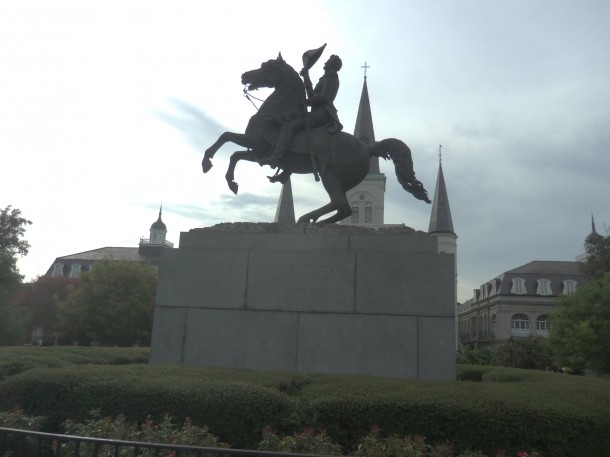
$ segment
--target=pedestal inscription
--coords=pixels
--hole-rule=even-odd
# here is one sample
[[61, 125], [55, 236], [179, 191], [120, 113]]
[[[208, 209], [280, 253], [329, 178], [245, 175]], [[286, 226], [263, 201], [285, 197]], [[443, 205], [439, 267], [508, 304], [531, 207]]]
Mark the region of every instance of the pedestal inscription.
[[248, 309], [297, 311], [344, 312], [353, 312], [355, 269], [355, 256], [353, 252], [292, 251], [252, 251], [249, 258], [247, 304]]

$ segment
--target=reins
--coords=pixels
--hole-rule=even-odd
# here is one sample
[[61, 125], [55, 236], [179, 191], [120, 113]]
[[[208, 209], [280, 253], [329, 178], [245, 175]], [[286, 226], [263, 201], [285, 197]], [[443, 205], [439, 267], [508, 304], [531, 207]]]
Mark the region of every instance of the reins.
[[261, 99], [253, 96], [251, 95], [246, 87], [244, 87], [243, 92], [244, 96], [254, 107], [258, 112], [259, 109], [251, 99], [252, 98], [260, 102], [264, 102], [265, 101]]

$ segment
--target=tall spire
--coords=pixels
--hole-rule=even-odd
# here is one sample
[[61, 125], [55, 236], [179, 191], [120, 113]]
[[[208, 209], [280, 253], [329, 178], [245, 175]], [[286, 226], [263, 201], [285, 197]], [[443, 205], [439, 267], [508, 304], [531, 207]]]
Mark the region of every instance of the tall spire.
[[447, 193], [442, 167], [442, 157], [441, 153], [442, 145], [439, 145], [439, 167], [433, 203], [429, 227], [428, 233], [446, 233], [455, 235]]
[[[370, 104], [367, 83], [367, 79], [366, 70], [371, 67], [365, 62], [364, 67], [364, 79], [362, 91], [356, 121], [354, 132], [354, 136], [358, 138], [371, 147], [375, 142], [375, 138]], [[374, 173], [379, 173], [379, 157], [371, 157], [369, 174]]]
[[290, 177], [288, 177], [287, 181], [283, 184], [279, 199], [274, 222], [278, 223], [295, 224], [295, 214], [294, 210], [293, 197]]

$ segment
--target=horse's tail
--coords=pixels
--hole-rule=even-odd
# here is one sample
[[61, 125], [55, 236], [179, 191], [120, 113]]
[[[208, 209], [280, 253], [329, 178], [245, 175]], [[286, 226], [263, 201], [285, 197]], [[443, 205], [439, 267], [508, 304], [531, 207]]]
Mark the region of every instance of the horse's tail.
[[389, 138], [376, 143], [369, 148], [369, 155], [379, 157], [386, 159], [391, 158], [395, 166], [395, 170], [397, 178], [402, 187], [416, 198], [431, 204], [427, 192], [422, 183], [416, 179], [415, 173], [413, 169], [413, 163], [410, 148], [403, 142], [394, 138]]

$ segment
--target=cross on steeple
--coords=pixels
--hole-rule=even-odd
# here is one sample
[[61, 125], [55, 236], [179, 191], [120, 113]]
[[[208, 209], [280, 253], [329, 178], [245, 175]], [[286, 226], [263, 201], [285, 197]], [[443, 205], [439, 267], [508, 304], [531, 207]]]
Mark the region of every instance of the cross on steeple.
[[442, 145], [439, 145], [439, 163], [442, 162]]
[[371, 67], [368, 65], [367, 64], [366, 60], [363, 66], [360, 67], [364, 69], [364, 77], [366, 80], [367, 76], [367, 69]]

